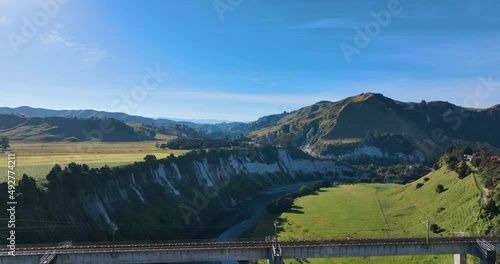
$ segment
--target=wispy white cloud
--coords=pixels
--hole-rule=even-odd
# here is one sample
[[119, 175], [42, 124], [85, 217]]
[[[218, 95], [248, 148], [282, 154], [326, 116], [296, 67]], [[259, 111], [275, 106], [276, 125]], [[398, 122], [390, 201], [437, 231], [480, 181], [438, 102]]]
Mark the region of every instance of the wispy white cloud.
[[295, 28], [300, 29], [306, 29], [304, 30], [313, 29], [350, 29], [354, 27], [357, 21], [350, 17], [337, 17], [335, 18], [329, 18], [317, 20], [301, 24]]
[[87, 64], [93, 64], [97, 62], [106, 57], [107, 53], [105, 50], [98, 48], [79, 47], [81, 48], [77, 48], [77, 49], [81, 54], [83, 62]]
[[41, 34], [39, 35], [42, 43], [46, 45], [54, 44], [59, 43], [64, 43], [66, 40], [66, 38], [64, 37], [56, 31], [51, 31], [48, 33]]
[[250, 79], [254, 84], [261, 85], [265, 86], [267, 83], [267, 87], [270, 88], [275, 87], [277, 85], [276, 82], [272, 81], [268, 83], [267, 81], [262, 80], [259, 78], [254, 78]]
[[248, 103], [254, 103], [270, 105], [281, 105], [285, 102], [290, 105], [299, 105], [303, 106], [315, 103], [324, 100], [327, 98], [331, 99], [333, 96], [327, 93], [303, 94], [284, 94], [280, 93], [268, 94], [233, 93], [227, 92], [205, 91], [168, 91], [168, 95], [172, 98], [197, 100], [196, 99], [204, 100], [209, 99], [227, 101], [238, 101]]
[[11, 20], [10, 18], [6, 17], [0, 17], [0, 24], [5, 25], [10, 24]]
[[[51, 30], [50, 32], [46, 33], [40, 35], [41, 42], [46, 45], [55, 45], [53, 44], [61, 45], [65, 47], [70, 48], [75, 52], [76, 52], [81, 59], [83, 64], [86, 66], [91, 66], [93, 65], [107, 56], [107, 51], [101, 48], [95, 47], [90, 47], [89, 45], [73, 41], [69, 37], [65, 36], [56, 30]], [[58, 27], [61, 28], [61, 26]]]

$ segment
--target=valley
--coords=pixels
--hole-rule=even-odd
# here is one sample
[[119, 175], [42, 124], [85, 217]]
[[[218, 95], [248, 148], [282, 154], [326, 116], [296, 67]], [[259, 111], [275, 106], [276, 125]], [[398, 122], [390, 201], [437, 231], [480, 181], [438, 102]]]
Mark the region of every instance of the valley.
[[166, 263], [257, 264], [500, 264], [500, 53], [499, 20], [500, 1], [433, 1], [367, 0], [345, 1], [155, 0], [139, 1], [0, 0], [0, 88], [0, 264], [162, 264]]
[[[425, 225], [421, 222], [428, 217], [436, 232], [431, 237], [453, 237], [460, 231], [472, 236], [497, 235], [500, 229], [500, 196], [497, 191], [499, 166], [489, 157], [500, 147], [497, 137], [491, 133], [466, 129], [479, 123], [494, 130], [499, 126], [496, 108], [476, 110], [465, 109], [442, 102], [406, 103], [396, 101], [378, 94], [366, 93], [336, 102], [323, 101], [296, 111], [263, 117], [254, 122], [213, 124], [209, 126], [175, 121], [162, 124], [146, 119], [150, 124], [133, 123], [129, 117], [122, 121], [100, 112], [90, 117], [31, 117], [22, 113], [12, 115], [0, 114], [0, 136], [9, 139], [9, 150], [16, 153], [17, 197], [19, 201], [17, 240], [21, 243], [55, 243], [66, 240], [99, 243], [114, 239], [114, 228], [119, 227], [115, 238], [120, 241], [136, 241], [217, 239], [221, 240], [250, 239], [260, 240], [273, 233], [273, 221], [277, 219], [279, 236], [282, 241], [419, 237], [425, 236]], [[452, 255], [381, 257], [285, 261], [291, 263], [450, 263]], [[307, 183], [327, 180], [336, 185], [294, 200], [292, 207], [279, 214], [266, 212], [269, 204]], [[463, 120], [462, 132], [458, 133], [442, 112], [455, 113], [467, 111], [473, 118]], [[444, 141], [434, 141], [430, 155], [421, 151], [421, 143], [435, 139], [435, 129], [442, 129]], [[103, 124], [118, 128], [102, 134]], [[474, 160], [463, 161], [463, 153], [474, 154]], [[5, 197], [0, 197], [0, 211], [6, 205]], [[1, 183], [0, 191], [8, 191], [7, 183]], [[0, 170], [7, 170], [7, 164], [1, 164]], [[41, 109], [29, 109], [33, 115]], [[477, 142], [486, 139], [490, 144]]]

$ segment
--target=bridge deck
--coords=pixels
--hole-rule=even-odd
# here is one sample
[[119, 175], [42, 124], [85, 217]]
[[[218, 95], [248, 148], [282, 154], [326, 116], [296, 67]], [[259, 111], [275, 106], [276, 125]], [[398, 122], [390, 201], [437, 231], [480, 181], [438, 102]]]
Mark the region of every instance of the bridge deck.
[[[110, 255], [114, 247], [110, 244], [96, 245], [76, 245], [60, 247], [53, 245], [49, 246], [39, 245], [24, 245], [16, 248], [16, 257], [8, 256], [8, 248], [0, 248], [0, 263], [40, 263], [40, 257], [50, 251], [57, 255], [54, 263], [153, 263], [176, 262], [224, 261], [233, 260], [251, 260], [268, 259], [270, 250], [273, 242], [259, 241], [237, 241], [235, 242], [195, 242], [173, 243], [140, 243], [118, 244], [114, 246], [118, 255], [115, 259]], [[346, 240], [296, 241], [281, 241], [283, 258], [321, 258], [367, 256], [414, 255], [461, 254], [476, 254], [476, 244], [477, 238], [445, 238], [431, 239], [428, 248], [425, 239], [417, 238], [386, 239]], [[492, 237], [485, 239], [495, 246], [500, 246], [500, 238]]]

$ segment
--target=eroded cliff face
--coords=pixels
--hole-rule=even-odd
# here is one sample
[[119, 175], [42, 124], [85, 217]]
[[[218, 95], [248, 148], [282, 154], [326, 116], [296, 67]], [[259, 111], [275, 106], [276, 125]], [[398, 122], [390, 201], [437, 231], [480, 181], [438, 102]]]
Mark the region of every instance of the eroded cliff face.
[[67, 239], [89, 241], [108, 240], [114, 226], [118, 226], [120, 239], [125, 240], [160, 239], [184, 239], [193, 237], [220, 213], [224, 209], [246, 200], [271, 187], [301, 181], [325, 178], [354, 180], [356, 176], [349, 168], [339, 165], [332, 161], [315, 159], [295, 150], [265, 148], [257, 149], [224, 150], [193, 152], [177, 158], [173, 157], [116, 168], [89, 169], [79, 165], [71, 166], [58, 172], [51, 172], [56, 176], [48, 183], [47, 201], [42, 201], [48, 213], [39, 217], [45, 221], [57, 222], [52, 229], [36, 239], [44, 241], [59, 241]]

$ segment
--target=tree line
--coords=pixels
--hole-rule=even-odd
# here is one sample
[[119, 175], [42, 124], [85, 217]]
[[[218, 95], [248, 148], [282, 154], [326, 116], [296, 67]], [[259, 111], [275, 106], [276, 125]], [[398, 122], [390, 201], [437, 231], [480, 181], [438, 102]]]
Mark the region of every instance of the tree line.
[[322, 181], [317, 183], [308, 185], [304, 185], [297, 190], [293, 192], [281, 197], [274, 200], [268, 205], [266, 207], [267, 212], [271, 214], [280, 214], [287, 211], [291, 210], [295, 199], [301, 197], [314, 194], [319, 190], [323, 188], [331, 187], [331, 183], [328, 181]]
[[233, 147], [246, 147], [250, 146], [250, 140], [246, 138], [242, 137], [237, 139], [197, 139], [179, 138], [171, 140], [166, 143], [161, 144], [159, 147], [163, 149], [167, 148], [170, 149], [174, 149], [178, 150], [182, 149], [184, 150], [199, 149], [228, 148]]

